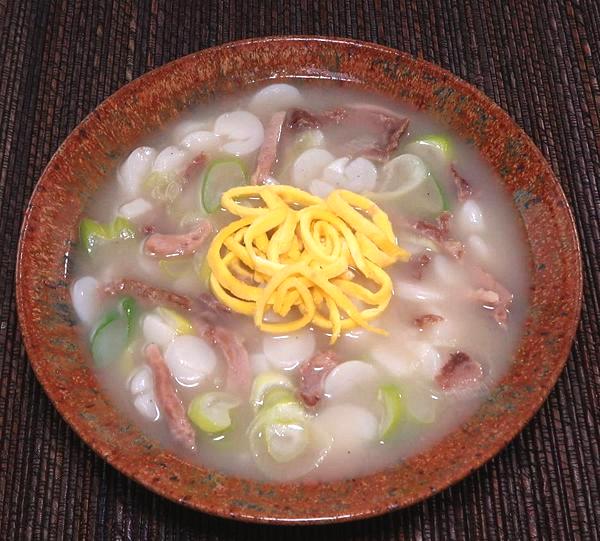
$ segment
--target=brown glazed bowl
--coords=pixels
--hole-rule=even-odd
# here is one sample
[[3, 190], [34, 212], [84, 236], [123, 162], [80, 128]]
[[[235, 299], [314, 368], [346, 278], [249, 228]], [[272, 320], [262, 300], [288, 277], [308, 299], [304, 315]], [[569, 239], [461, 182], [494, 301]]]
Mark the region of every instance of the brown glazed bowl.
[[[237, 42], [195, 53], [165, 65], [126, 85], [96, 108], [68, 137], [43, 172], [27, 209], [21, 235], [17, 274], [18, 313], [31, 366], [54, 405], [80, 437], [115, 468], [162, 496], [207, 513], [249, 521], [276, 523], [317, 523], [349, 520], [380, 514], [415, 503], [455, 483], [498, 453], [524, 426], [544, 401], [565, 364], [577, 324], [582, 294], [580, 252], [574, 224], [564, 193], [541, 153], [508, 115], [478, 90], [439, 67], [385, 47], [343, 39], [308, 37], [281, 37]], [[87, 203], [137, 141], [156, 130], [191, 104], [209, 102], [218, 94], [232, 92], [250, 82], [282, 77], [306, 77], [369, 90], [426, 111], [474, 145], [489, 163], [510, 195], [523, 225], [530, 252], [531, 304], [524, 332], [510, 370], [477, 412], [463, 425], [428, 450], [388, 470], [357, 479], [311, 485], [263, 483], [236, 478], [186, 463], [144, 435], [132, 422], [113, 407], [99, 385], [80, 342], [69, 298], [69, 254], [77, 238], [77, 226]]]

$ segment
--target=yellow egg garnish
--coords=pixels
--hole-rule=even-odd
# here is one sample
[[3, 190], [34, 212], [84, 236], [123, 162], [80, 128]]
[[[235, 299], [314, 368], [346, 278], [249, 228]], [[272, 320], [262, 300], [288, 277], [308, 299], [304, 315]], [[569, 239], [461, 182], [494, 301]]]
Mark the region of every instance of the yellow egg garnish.
[[[398, 246], [388, 216], [369, 199], [345, 190], [335, 190], [325, 200], [293, 187], [281, 185], [233, 187], [222, 195], [221, 203], [224, 208], [239, 218], [219, 231], [211, 243], [207, 256], [211, 273], [209, 282], [215, 296], [235, 312], [251, 316], [259, 329], [272, 333], [291, 332], [311, 324], [331, 331], [331, 343], [335, 342], [343, 331], [359, 327], [381, 334], [388, 334], [385, 330], [374, 327], [369, 323], [384, 311], [392, 297], [392, 280], [383, 269], [397, 261], [407, 261], [410, 254]], [[266, 321], [265, 317], [270, 311], [286, 320], [275, 323]]]

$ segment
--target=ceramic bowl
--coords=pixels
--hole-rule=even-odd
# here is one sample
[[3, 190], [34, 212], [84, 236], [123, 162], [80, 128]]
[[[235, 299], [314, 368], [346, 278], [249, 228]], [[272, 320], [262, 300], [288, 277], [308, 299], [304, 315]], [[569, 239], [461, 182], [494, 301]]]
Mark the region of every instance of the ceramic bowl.
[[[56, 408], [85, 442], [119, 471], [166, 498], [208, 513], [249, 521], [279, 523], [311, 523], [341, 521], [376, 515], [412, 504], [457, 482], [496, 454], [518, 433], [542, 404], [565, 364], [578, 321], [581, 299], [581, 262], [574, 224], [563, 190], [541, 153], [508, 115], [478, 90], [441, 68], [386, 47], [342, 39], [307, 37], [280, 37], [237, 42], [195, 53], [170, 63], [130, 83], [99, 105], [69, 136], [47, 165], [30, 200], [22, 230], [17, 269], [18, 312], [26, 347], [34, 371]], [[134, 423], [116, 410], [100, 387], [81, 344], [69, 298], [69, 254], [77, 238], [77, 226], [86, 204], [136, 142], [168, 122], [192, 104], [208, 102], [216, 95], [233, 92], [251, 82], [285, 77], [305, 77], [338, 85], [363, 88], [426, 111], [475, 146], [492, 167], [512, 199], [525, 230], [531, 258], [531, 304], [523, 335], [509, 372], [468, 422], [426, 451], [390, 469], [361, 478], [312, 485], [272, 484], [240, 479], [186, 463], [141, 433]]]

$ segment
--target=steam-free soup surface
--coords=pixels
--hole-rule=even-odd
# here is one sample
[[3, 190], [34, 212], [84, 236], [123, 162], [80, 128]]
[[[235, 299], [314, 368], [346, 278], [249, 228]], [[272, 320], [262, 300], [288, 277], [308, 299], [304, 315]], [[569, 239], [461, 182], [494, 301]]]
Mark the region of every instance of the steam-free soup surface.
[[[84, 342], [100, 381], [117, 407], [155, 441], [194, 463], [239, 476], [273, 480], [332, 480], [359, 476], [391, 466], [433, 445], [474, 413], [508, 369], [519, 338], [527, 306], [527, 255], [517, 214], [493, 173], [472, 148], [425, 114], [362, 92], [296, 80], [254, 87], [191, 110], [134, 149], [90, 204], [81, 226], [81, 243], [72, 261], [72, 295]], [[324, 200], [339, 188], [359, 194], [388, 214], [396, 244], [408, 254], [382, 264], [393, 285], [390, 302], [370, 324], [388, 335], [374, 333], [357, 324], [332, 343], [332, 331], [312, 323], [292, 332], [274, 333], [259, 328], [251, 315], [240, 314], [216, 297], [207, 252], [219, 231], [239, 218], [221, 207], [221, 193], [254, 182], [266, 186], [291, 185]], [[264, 325], [300, 317], [302, 310], [293, 308], [287, 318], [265, 312]], [[245, 267], [238, 277], [241, 282], [256, 285], [254, 275]], [[362, 284], [360, 273], [349, 268], [354, 281]], [[246, 204], [260, 206], [256, 197]], [[368, 306], [356, 299], [358, 310]]]

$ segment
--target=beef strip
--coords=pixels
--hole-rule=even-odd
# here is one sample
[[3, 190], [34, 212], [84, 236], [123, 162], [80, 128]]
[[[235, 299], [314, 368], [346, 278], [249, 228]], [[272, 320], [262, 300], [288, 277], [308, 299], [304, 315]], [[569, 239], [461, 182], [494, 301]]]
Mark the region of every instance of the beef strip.
[[183, 176], [186, 181], [190, 181], [195, 179], [205, 166], [207, 162], [208, 158], [205, 152], [200, 152], [192, 161], [187, 167], [184, 172]]
[[[508, 318], [510, 305], [513, 299], [513, 294], [489, 273], [477, 266], [464, 261], [465, 267], [472, 277], [476, 287], [470, 293], [471, 298], [493, 309], [493, 317], [500, 325], [505, 325]], [[404, 221], [399, 222], [400, 227], [411, 227], [419, 233], [433, 242], [443, 252], [455, 258], [460, 260], [465, 251], [462, 243], [449, 238], [449, 222], [452, 214], [445, 212], [440, 215], [435, 223], [422, 220], [411, 224]], [[413, 267], [412, 274], [417, 279], [422, 279], [422, 269], [429, 263], [428, 256], [424, 253], [419, 256], [412, 256], [410, 263]]]
[[370, 126], [373, 132], [378, 134], [377, 138], [372, 142], [357, 146], [350, 140], [347, 154], [353, 157], [360, 156], [371, 159], [375, 161], [384, 162], [388, 160], [390, 155], [398, 146], [401, 138], [405, 133], [408, 128], [409, 122], [408, 118], [400, 117], [393, 112], [384, 108], [370, 105], [358, 105], [353, 107], [349, 108], [347, 118], [355, 120], [361, 124], [366, 131]]
[[293, 130], [316, 129], [320, 127], [322, 123], [322, 119], [318, 116], [302, 109], [293, 109], [289, 111], [287, 118], [286, 127]]
[[425, 314], [414, 319], [414, 323], [416, 327], [422, 330], [442, 321], [444, 321], [444, 317], [434, 314]]
[[317, 353], [300, 366], [300, 374], [301, 378], [300, 389], [300, 395], [303, 401], [309, 406], [313, 406], [317, 404], [324, 394], [324, 385], [325, 379], [330, 372], [340, 363], [340, 359], [336, 353], [331, 350]]
[[410, 265], [411, 274], [415, 279], [420, 280], [422, 279], [424, 270], [426, 266], [430, 264], [431, 260], [431, 255], [430, 257], [425, 251], [418, 255], [412, 255], [408, 263], [409, 267]]
[[247, 350], [233, 331], [221, 326], [213, 324], [204, 317], [194, 317], [193, 320], [194, 327], [200, 336], [207, 341], [219, 348], [227, 364], [227, 375], [226, 386], [228, 390], [237, 393], [248, 394], [250, 389], [252, 374]]
[[110, 295], [119, 295], [124, 294], [143, 299], [153, 304], [160, 305], [167, 305], [188, 311], [192, 309], [194, 303], [187, 297], [161, 288], [155, 287], [138, 280], [125, 278], [119, 281], [111, 282], [105, 286], [104, 292]]
[[[500, 325], [505, 325], [508, 318], [510, 305], [513, 299], [513, 294], [489, 273], [477, 266], [463, 260], [466, 269], [471, 275], [476, 287], [470, 293], [471, 298], [493, 309], [493, 317]], [[433, 242], [443, 252], [457, 259], [461, 260], [464, 253], [463, 243], [449, 238], [449, 223], [452, 216], [449, 212], [444, 212], [437, 218], [436, 223], [422, 220], [411, 224], [403, 220], [397, 221], [399, 227], [411, 227], [419, 233]], [[429, 263], [427, 256], [425, 253], [411, 259], [410, 263], [414, 266], [412, 275], [417, 279], [422, 278], [422, 268]], [[418, 259], [423, 257], [422, 262]]]
[[193, 448], [195, 441], [195, 431], [188, 419], [183, 404], [177, 395], [170, 371], [163, 357], [159, 347], [155, 344], [151, 343], [145, 348], [144, 353], [148, 364], [152, 371], [154, 383], [154, 393], [161, 412], [164, 416], [170, 432], [174, 439], [180, 444], [187, 448]]
[[289, 111], [287, 118], [286, 126], [290, 129], [294, 130], [313, 129], [320, 128], [329, 124], [340, 124], [348, 115], [345, 109], [339, 108], [319, 113], [312, 113], [302, 109], [293, 109]]
[[367, 142], [362, 138], [349, 141], [339, 151], [351, 157], [362, 156], [377, 161], [387, 161], [391, 152], [397, 148], [400, 140], [408, 128], [409, 122], [408, 118], [400, 117], [390, 110], [380, 107], [364, 104], [345, 108], [338, 108], [320, 113], [313, 113], [300, 109], [294, 109], [290, 111], [286, 125], [290, 129], [314, 129], [333, 124], [338, 125], [350, 120], [354, 120], [360, 125], [363, 132], [370, 132], [377, 134], [375, 138]]
[[436, 383], [444, 390], [455, 390], [464, 389], [469, 387], [480, 381], [483, 376], [483, 371], [481, 365], [475, 361], [467, 354], [461, 351], [458, 351], [451, 354], [449, 358], [435, 378]]
[[265, 132], [264, 141], [260, 149], [257, 159], [257, 166], [251, 178], [251, 185], [263, 184], [266, 179], [270, 177], [277, 158], [277, 151], [286, 117], [286, 112], [281, 111], [274, 114], [271, 118], [266, 128]]
[[453, 180], [457, 190], [457, 197], [459, 202], [463, 202], [472, 197], [473, 193], [472, 189], [470, 185], [462, 176], [458, 174], [454, 164], [451, 164], [451, 171], [453, 176]]
[[197, 299], [199, 304], [210, 311], [216, 314], [223, 314], [223, 315], [231, 313], [231, 309], [227, 306], [222, 303], [217, 299], [210, 292], [205, 292], [200, 295]]
[[420, 220], [412, 224], [413, 229], [433, 242], [444, 252], [459, 260], [464, 253], [464, 247], [461, 242], [449, 238], [449, 225], [452, 215], [448, 212], [442, 212], [435, 222]]
[[508, 318], [510, 305], [513, 299], [513, 294], [489, 273], [477, 266], [472, 266], [471, 271], [478, 288], [472, 292], [472, 298], [493, 309], [493, 315], [496, 322], [502, 325], [506, 324]]
[[228, 365], [227, 378], [227, 388], [235, 392], [248, 393], [252, 379], [252, 374], [247, 350], [246, 349], [233, 331], [220, 326], [214, 326], [207, 335], [212, 341], [221, 351]]
[[213, 230], [211, 222], [207, 220], [203, 220], [191, 231], [184, 234], [166, 234], [154, 233], [147, 238], [144, 245], [144, 252], [148, 255], [159, 257], [185, 256], [192, 255], [202, 246]]
[[419, 220], [413, 224], [414, 229], [426, 237], [435, 242], [440, 244], [449, 239], [449, 222], [452, 215], [448, 212], [443, 212], [438, 217], [435, 222], [432, 222], [424, 220]]
[[165, 305], [191, 312], [208, 320], [212, 323], [219, 321], [225, 316], [231, 314], [230, 308], [221, 303], [210, 292], [204, 292], [194, 299], [165, 289], [153, 286], [138, 280], [125, 278], [121, 280], [108, 283], [104, 288], [105, 293], [111, 295], [116, 295], [127, 294], [146, 301], [150, 304], [159, 305]]

